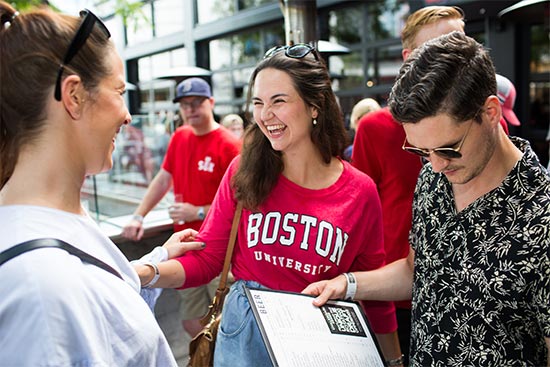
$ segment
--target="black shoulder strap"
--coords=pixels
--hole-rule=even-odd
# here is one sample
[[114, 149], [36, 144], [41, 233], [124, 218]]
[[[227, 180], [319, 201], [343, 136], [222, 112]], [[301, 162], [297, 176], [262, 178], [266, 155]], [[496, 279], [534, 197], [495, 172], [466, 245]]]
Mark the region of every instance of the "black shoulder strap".
[[83, 261], [101, 268], [107, 271], [121, 279], [123, 279], [121, 275], [113, 268], [102, 261], [87, 253], [61, 240], [50, 238], [44, 238], [27, 241], [14, 246], [0, 253], [0, 266], [11, 259], [28, 251], [43, 248], [59, 248], [65, 250], [70, 254], [78, 257]]

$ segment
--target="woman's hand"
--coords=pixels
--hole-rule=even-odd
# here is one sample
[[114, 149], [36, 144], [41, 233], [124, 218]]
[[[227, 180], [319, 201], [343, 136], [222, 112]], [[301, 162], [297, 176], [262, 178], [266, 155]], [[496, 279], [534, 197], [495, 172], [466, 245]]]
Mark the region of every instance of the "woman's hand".
[[196, 242], [195, 239], [198, 232], [192, 229], [187, 229], [180, 231], [173, 234], [171, 236], [162, 246], [167, 250], [168, 254], [168, 259], [178, 257], [191, 250], [201, 250], [205, 248], [206, 244], [203, 242]]
[[342, 299], [346, 296], [347, 283], [345, 275], [340, 275], [330, 280], [326, 280], [313, 283], [307, 286], [301, 293], [316, 296], [318, 296], [313, 300], [313, 304], [318, 307], [322, 306], [330, 299]]

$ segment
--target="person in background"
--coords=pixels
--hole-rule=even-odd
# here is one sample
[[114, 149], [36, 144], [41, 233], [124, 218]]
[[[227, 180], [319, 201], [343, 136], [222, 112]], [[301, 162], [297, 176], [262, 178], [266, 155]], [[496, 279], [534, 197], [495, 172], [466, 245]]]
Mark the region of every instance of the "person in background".
[[[144, 233], [143, 219], [149, 211], [153, 209], [172, 187], [175, 196], [182, 196], [184, 201], [175, 203], [169, 209], [170, 216], [174, 222], [174, 231], [177, 232], [187, 228], [199, 229], [208, 211], [221, 180], [230, 162], [239, 152], [241, 143], [231, 132], [217, 123], [213, 115], [214, 101], [209, 84], [203, 79], [194, 77], [186, 79], [177, 85], [175, 103], [179, 103], [181, 116], [185, 123], [175, 131], [170, 140], [164, 160], [161, 168], [149, 186], [142, 201], [135, 211], [132, 220], [123, 228], [122, 236], [136, 241], [141, 239]], [[199, 319], [206, 314], [217, 285], [214, 281], [210, 287], [203, 286], [181, 291], [181, 312], [184, 328], [192, 337], [202, 329]]]
[[[377, 101], [371, 98], [364, 98], [355, 104], [353, 108], [350, 117], [350, 124], [349, 129], [354, 133], [357, 129], [357, 124], [360, 119], [365, 115], [371, 112], [377, 111], [381, 108]], [[344, 153], [344, 158], [349, 161], [351, 160], [353, 145], [354, 144], [350, 144], [346, 149]]]
[[57, 13], [47, 9], [30, 9], [20, 14], [8, 3], [0, 0], [0, 242], [1, 259], [7, 250], [26, 241], [45, 238], [62, 240], [98, 259], [112, 268], [113, 274], [97, 266], [88, 263], [60, 248], [41, 248], [19, 254], [0, 266], [0, 365], [9, 366], [177, 366], [171, 350], [153, 314], [140, 296], [140, 281], [134, 269], [120, 250], [102, 231], [81, 205], [80, 193], [85, 177], [107, 171], [113, 166], [112, 156], [116, 137], [122, 126], [130, 123], [131, 119], [123, 97], [126, 85], [123, 64], [104, 24], [90, 11], [81, 11], [80, 18]]
[[[428, 42], [410, 55], [402, 67], [389, 99], [391, 114], [403, 125], [406, 132], [403, 149], [428, 160], [421, 172], [414, 196], [410, 251], [408, 256], [375, 271], [356, 273], [357, 287], [356, 299], [398, 300], [413, 297], [411, 350], [411, 366], [466, 365], [511, 366], [515, 365], [550, 366], [550, 176], [526, 140], [507, 136], [500, 124], [502, 109], [497, 94], [495, 70], [488, 52], [473, 39], [455, 31]], [[312, 284], [303, 293], [318, 295], [313, 304], [320, 305], [330, 298], [337, 298], [346, 293], [346, 281], [339, 276], [333, 280]]]
[[239, 115], [235, 114], [228, 114], [222, 119], [221, 124], [232, 132], [237, 138], [241, 139], [244, 131], [244, 122], [243, 120]]
[[[379, 268], [385, 263], [380, 205], [373, 180], [340, 158], [346, 144], [346, 133], [327, 68], [318, 51], [309, 45], [299, 44], [269, 50], [250, 76], [248, 103], [252, 104], [253, 118], [244, 135], [242, 154], [232, 162], [221, 183], [211, 208], [196, 240], [206, 243], [205, 250], [188, 252], [181, 257], [158, 264], [160, 276], [153, 287], [192, 287], [208, 282], [221, 271], [237, 201], [244, 205], [232, 261], [232, 270], [236, 281], [226, 298], [216, 344], [214, 364], [218, 366], [269, 366], [271, 362], [244, 291], [245, 286], [266, 287], [271, 289], [297, 292], [313, 281], [332, 278], [345, 272]], [[365, 309], [386, 359], [399, 360], [401, 354], [398, 342], [393, 304], [384, 302], [366, 302]], [[154, 273], [147, 267], [137, 265], [143, 285], [151, 282]]]
[[[384, 241], [386, 253], [386, 261], [390, 262], [407, 257], [410, 248], [408, 239], [411, 223], [413, 194], [422, 164], [421, 158], [407, 153], [401, 149], [405, 136], [404, 127], [394, 120], [387, 107], [371, 113], [359, 120], [353, 146], [352, 165], [369, 175], [376, 183], [382, 206], [384, 230]], [[453, 31], [464, 31], [464, 14], [460, 8], [447, 6], [429, 6], [420, 9], [409, 16], [402, 31], [402, 57], [405, 61], [413, 50], [428, 40]], [[400, 343], [407, 365], [410, 335], [411, 303], [407, 300], [395, 303]]]
[[514, 126], [520, 126], [520, 122], [513, 110], [515, 103], [516, 95], [516, 91], [515, 87], [511, 81], [507, 78], [499, 74], [496, 74], [497, 88], [497, 96], [501, 104], [502, 112], [503, 117], [507, 124]]

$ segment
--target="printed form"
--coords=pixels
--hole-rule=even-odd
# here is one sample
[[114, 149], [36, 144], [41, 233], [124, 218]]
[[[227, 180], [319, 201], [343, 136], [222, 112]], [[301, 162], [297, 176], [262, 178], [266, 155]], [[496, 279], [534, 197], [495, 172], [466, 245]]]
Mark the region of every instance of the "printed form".
[[351, 301], [331, 301], [319, 308], [312, 304], [312, 297], [298, 293], [282, 292], [263, 289], [247, 288], [247, 295], [270, 356], [274, 365], [283, 367], [290, 366], [302, 367], [309, 366], [322, 366], [333, 367], [338, 366], [385, 367], [380, 350], [361, 307], [358, 303]]

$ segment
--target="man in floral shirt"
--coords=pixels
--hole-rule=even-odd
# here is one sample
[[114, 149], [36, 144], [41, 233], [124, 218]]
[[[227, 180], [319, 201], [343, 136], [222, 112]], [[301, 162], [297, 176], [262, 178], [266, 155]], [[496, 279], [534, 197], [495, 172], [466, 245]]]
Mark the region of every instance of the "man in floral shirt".
[[[411, 366], [538, 366], [549, 365], [550, 331], [550, 176], [525, 140], [507, 136], [499, 124], [502, 112], [496, 93], [495, 70], [488, 52], [474, 40], [461, 33], [454, 32], [428, 42], [413, 53], [404, 64], [390, 96], [389, 104], [393, 117], [402, 123], [406, 132], [403, 149], [426, 158], [428, 162], [421, 171], [413, 203], [413, 223], [410, 236], [411, 251], [407, 259], [399, 260], [376, 271], [355, 273], [358, 287], [355, 299], [376, 299], [381, 300], [404, 299], [412, 294]], [[337, 298], [346, 293], [346, 277], [338, 277], [330, 281], [311, 284], [304, 292], [320, 296], [313, 302], [318, 306], [330, 298]]]

